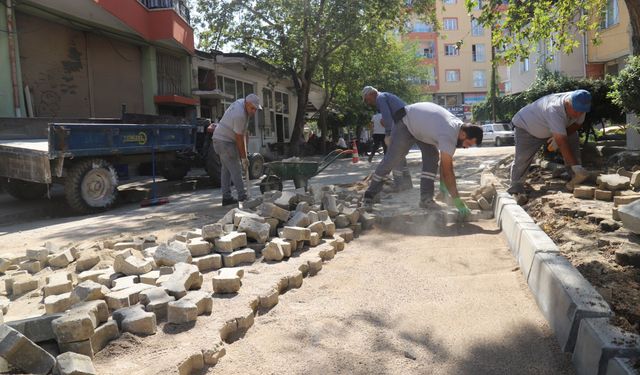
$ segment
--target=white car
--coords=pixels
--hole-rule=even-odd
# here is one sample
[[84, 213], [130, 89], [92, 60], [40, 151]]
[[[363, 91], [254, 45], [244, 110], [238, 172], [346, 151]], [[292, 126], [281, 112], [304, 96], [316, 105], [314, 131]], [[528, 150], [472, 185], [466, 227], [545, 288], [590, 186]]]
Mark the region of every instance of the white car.
[[510, 144], [510, 145], [514, 144], [514, 130], [512, 129], [510, 124], [504, 123], [494, 123], [482, 125], [483, 133], [483, 143], [491, 143], [496, 146], [500, 146]]

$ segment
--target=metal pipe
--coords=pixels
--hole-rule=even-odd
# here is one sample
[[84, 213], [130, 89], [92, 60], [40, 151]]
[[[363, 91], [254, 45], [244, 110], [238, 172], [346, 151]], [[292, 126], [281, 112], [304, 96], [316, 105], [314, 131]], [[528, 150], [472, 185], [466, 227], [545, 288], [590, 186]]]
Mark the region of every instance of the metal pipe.
[[8, 35], [9, 58], [10, 60], [11, 75], [13, 92], [14, 109], [16, 117], [22, 117], [20, 103], [20, 97], [18, 83], [15, 48], [15, 37], [13, 17], [13, 9], [12, 0], [6, 0], [7, 29]]

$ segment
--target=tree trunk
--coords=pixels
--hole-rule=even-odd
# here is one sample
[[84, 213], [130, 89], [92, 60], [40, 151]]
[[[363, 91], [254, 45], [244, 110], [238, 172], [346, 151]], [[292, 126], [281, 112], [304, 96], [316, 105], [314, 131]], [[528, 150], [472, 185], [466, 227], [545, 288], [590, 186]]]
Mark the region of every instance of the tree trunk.
[[637, 0], [625, 0], [626, 5], [630, 16], [630, 22], [632, 29], [632, 34], [631, 38], [632, 42], [632, 55], [640, 55], [640, 2]]
[[306, 79], [300, 79], [300, 88], [297, 92], [297, 109], [295, 119], [294, 127], [292, 131], [290, 142], [290, 152], [292, 156], [297, 156], [299, 153], [299, 147], [303, 140], [303, 136], [305, 113], [306, 105], [308, 101], [310, 86], [310, 81]]

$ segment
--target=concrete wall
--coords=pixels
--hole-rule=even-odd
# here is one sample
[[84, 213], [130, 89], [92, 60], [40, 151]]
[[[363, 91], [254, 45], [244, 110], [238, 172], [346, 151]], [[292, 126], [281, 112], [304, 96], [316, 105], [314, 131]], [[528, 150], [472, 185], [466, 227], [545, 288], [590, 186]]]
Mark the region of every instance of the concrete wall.
[[631, 44], [631, 34], [632, 32], [629, 17], [629, 13], [624, 0], [617, 0], [619, 12], [619, 23], [603, 30], [599, 30], [601, 43], [596, 46], [593, 42], [594, 32], [589, 32], [588, 43], [588, 61], [593, 63], [606, 62], [616, 59], [620, 57], [630, 55], [632, 51]]
[[56, 117], [120, 117], [121, 105], [126, 104], [129, 112], [140, 112], [144, 111], [141, 76], [141, 52], [138, 46], [117, 40], [78, 30], [47, 20], [22, 13], [17, 13], [17, 26], [19, 30], [20, 60], [24, 85], [29, 85], [32, 93], [35, 116]]

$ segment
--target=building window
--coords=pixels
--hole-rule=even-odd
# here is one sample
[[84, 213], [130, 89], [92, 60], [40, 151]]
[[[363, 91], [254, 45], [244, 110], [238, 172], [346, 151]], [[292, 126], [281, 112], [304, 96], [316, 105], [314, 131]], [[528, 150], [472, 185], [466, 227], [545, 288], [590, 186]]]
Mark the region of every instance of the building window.
[[428, 41], [423, 44], [424, 46], [421, 57], [428, 58], [434, 58], [434, 53], [435, 53], [434, 49], [435, 45], [433, 41]]
[[433, 25], [424, 23], [425, 22], [415, 22], [413, 26], [413, 32], [432, 32], [435, 30], [434, 29]]
[[471, 22], [472, 32], [472, 36], [483, 36], [484, 34], [484, 27], [479, 23], [477, 19], [473, 19]]
[[445, 55], [448, 56], [455, 56], [459, 55], [459, 50], [456, 45], [457, 44], [445, 44]]
[[482, 0], [475, 0], [475, 4], [476, 4], [474, 7], [475, 10], [480, 10], [482, 7]]
[[475, 44], [473, 45], [472, 46], [472, 61], [477, 62], [485, 62], [486, 58], [485, 51], [485, 45], [483, 44]]
[[602, 16], [602, 21], [600, 27], [603, 29], [609, 28], [619, 23], [619, 17], [618, 0], [607, 0], [606, 7]]
[[262, 134], [264, 138], [272, 137], [275, 132], [275, 115], [274, 111], [275, 111], [273, 96], [273, 91], [269, 89], [263, 88], [263, 98], [262, 102], [263, 110], [259, 112], [261, 120], [261, 124], [263, 125], [263, 130]]
[[479, 88], [486, 87], [486, 72], [483, 70], [474, 70], [473, 73], [473, 87]]
[[289, 120], [289, 95], [283, 92], [275, 91], [275, 117], [276, 133], [278, 142], [288, 141], [290, 137]]
[[529, 58], [524, 58], [520, 63], [520, 71], [524, 73], [524, 72], [528, 72], [530, 69], [530, 67]]
[[443, 0], [443, 4], [448, 5], [456, 4], [456, 0]]
[[[251, 83], [233, 79], [228, 77], [218, 76], [218, 88], [227, 94], [231, 95], [234, 99], [223, 99], [222, 103], [223, 103], [225, 111], [231, 105], [233, 101], [246, 97], [248, 94], [255, 93], [255, 86]], [[248, 126], [248, 132], [250, 136], [257, 136], [255, 116], [252, 116], [249, 121]]]
[[446, 81], [449, 82], [456, 82], [460, 81], [460, 70], [447, 70], [445, 71]]
[[445, 98], [445, 105], [446, 107], [450, 107], [457, 106], [458, 104], [458, 96], [456, 95], [446, 95]]
[[444, 18], [443, 22], [444, 30], [450, 30], [448, 31], [454, 30], [458, 30], [458, 22], [457, 18]]

